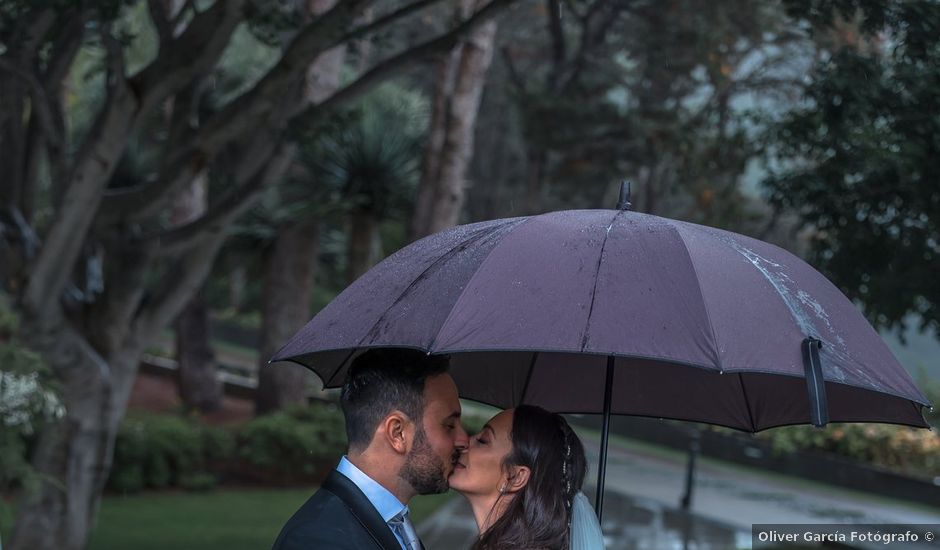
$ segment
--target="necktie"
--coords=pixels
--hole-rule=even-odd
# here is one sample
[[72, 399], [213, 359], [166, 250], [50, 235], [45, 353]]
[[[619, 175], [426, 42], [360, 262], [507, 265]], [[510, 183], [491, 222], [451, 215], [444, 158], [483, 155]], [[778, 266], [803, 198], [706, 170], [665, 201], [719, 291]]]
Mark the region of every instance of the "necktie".
[[390, 527], [396, 535], [400, 537], [404, 542], [404, 550], [420, 550], [421, 546], [413, 526], [408, 516], [408, 510], [407, 507], [388, 521]]

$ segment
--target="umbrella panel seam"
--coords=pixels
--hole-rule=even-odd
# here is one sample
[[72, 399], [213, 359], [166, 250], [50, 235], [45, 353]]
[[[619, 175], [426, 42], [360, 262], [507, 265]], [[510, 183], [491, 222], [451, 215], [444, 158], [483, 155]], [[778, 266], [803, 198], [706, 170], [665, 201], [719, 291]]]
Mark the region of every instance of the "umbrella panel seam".
[[609, 236], [614, 224], [619, 216], [625, 211], [618, 210], [610, 222], [605, 233], [604, 239], [600, 250], [595, 271], [594, 282], [591, 295], [591, 302], [589, 308], [584, 330], [582, 334], [580, 352], [583, 353], [586, 347], [590, 332], [591, 320], [593, 313], [597, 291], [598, 279], [602, 263], [604, 258], [604, 254]]
[[673, 224], [668, 224], [675, 233], [682, 246], [685, 251], [692, 269], [698, 292], [708, 324], [711, 335], [715, 359], [717, 364], [715, 365], [721, 373], [725, 370], [721, 356], [717, 335], [711, 317], [707, 301], [706, 301], [696, 265], [688, 245], [685, 241], [681, 232]]
[[[477, 274], [481, 272], [494, 251], [501, 243], [497, 243], [486, 255], [479, 264], [474, 272], [466, 282], [463, 288], [452, 305], [450, 311], [445, 319], [441, 324], [427, 348], [429, 353], [433, 353], [434, 348], [441, 333], [447, 326], [450, 320], [467, 290], [471, 285]], [[529, 216], [522, 218], [513, 218], [514, 223], [502, 237], [505, 238], [511, 233], [538, 216]]]

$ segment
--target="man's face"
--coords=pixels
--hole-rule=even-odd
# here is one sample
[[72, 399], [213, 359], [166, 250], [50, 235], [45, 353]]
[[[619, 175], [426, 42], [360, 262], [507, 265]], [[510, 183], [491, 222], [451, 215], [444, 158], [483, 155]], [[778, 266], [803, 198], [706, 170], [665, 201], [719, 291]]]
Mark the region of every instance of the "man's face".
[[468, 437], [460, 421], [461, 410], [456, 386], [450, 375], [446, 373], [428, 378], [425, 383], [424, 394], [425, 403], [423, 418], [416, 422], [416, 431], [414, 441], [401, 472], [402, 477], [409, 482], [418, 494], [432, 494], [445, 492], [448, 488], [447, 480], [461, 451], [467, 447]]

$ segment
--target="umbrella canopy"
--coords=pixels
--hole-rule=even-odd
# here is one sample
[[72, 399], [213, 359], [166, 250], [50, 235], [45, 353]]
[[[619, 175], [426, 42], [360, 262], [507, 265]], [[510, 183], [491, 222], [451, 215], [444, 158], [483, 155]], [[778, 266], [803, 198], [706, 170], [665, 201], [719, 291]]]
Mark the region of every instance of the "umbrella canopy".
[[356, 352], [373, 347], [409, 347], [452, 356], [451, 371], [463, 397], [502, 407], [531, 404], [566, 413], [601, 413], [606, 389], [610, 391], [609, 410], [614, 413], [705, 422], [752, 432], [787, 424], [868, 421], [927, 427], [921, 409], [929, 403], [853, 303], [817, 271], [787, 251], [764, 242], [718, 229], [622, 210], [580, 210], [490, 221], [456, 227], [422, 239], [390, 256], [343, 291], [281, 349], [271, 361], [293, 360], [315, 371], [327, 387], [339, 387]]

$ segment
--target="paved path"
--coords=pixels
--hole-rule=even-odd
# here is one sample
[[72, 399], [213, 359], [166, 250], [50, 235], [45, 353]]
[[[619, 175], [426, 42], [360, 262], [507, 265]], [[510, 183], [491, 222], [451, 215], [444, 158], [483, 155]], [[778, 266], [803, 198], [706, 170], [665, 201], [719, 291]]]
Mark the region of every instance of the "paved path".
[[[892, 500], [709, 460], [699, 462], [691, 515], [677, 509], [684, 489], [686, 461], [680, 454], [659, 451], [646, 445], [628, 443], [624, 445], [611, 444], [608, 462], [604, 521], [603, 526], [609, 550], [692, 548], [702, 549], [749, 548], [751, 524], [758, 523], [940, 523], [940, 503], [934, 508]], [[463, 498], [455, 498], [417, 529], [429, 550], [469, 548], [476, 534], [476, 526]], [[596, 464], [597, 441], [589, 436], [585, 438], [591, 463]], [[593, 490], [586, 493], [593, 499]]]

